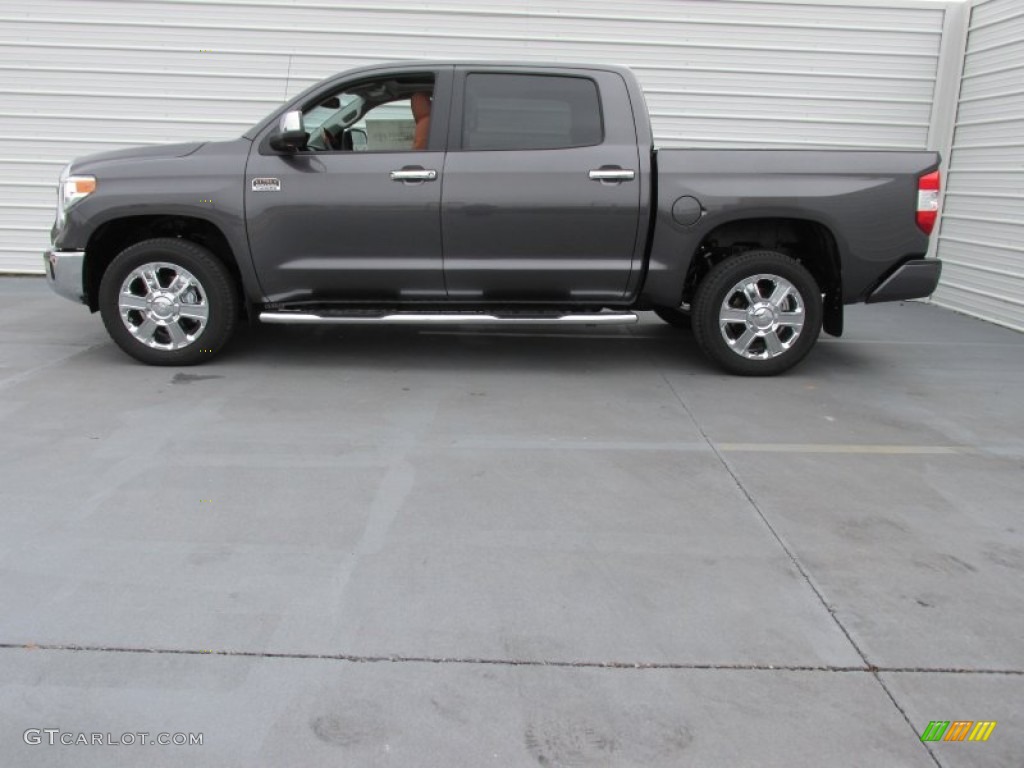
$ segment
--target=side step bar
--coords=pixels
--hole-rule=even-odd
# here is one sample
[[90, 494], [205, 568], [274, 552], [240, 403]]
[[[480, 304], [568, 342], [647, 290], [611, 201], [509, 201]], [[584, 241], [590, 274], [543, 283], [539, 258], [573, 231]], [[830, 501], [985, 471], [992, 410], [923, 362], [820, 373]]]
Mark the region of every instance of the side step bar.
[[369, 316], [336, 314], [324, 315], [292, 311], [264, 311], [258, 316], [261, 322], [279, 324], [400, 324], [404, 325], [427, 324], [515, 325], [599, 325], [632, 324], [638, 322], [638, 316], [631, 312], [606, 312], [583, 314], [505, 316], [468, 312], [426, 313], [403, 312]]

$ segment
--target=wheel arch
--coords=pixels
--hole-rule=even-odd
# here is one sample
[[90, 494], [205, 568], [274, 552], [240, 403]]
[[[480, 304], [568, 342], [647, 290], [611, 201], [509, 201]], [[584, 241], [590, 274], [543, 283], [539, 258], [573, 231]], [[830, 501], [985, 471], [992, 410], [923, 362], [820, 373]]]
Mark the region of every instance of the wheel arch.
[[228, 268], [238, 291], [239, 299], [243, 298], [242, 276], [236, 255], [223, 231], [214, 223], [201, 217], [175, 214], [145, 214], [119, 217], [103, 222], [91, 233], [86, 246], [87, 255], [83, 280], [88, 306], [95, 313], [99, 308], [99, 289], [104, 273], [117, 255], [130, 246], [146, 240], [160, 238], [180, 238], [204, 247]]
[[834, 232], [825, 224], [811, 218], [781, 216], [775, 217], [738, 218], [719, 224], [702, 238], [692, 255], [684, 283], [683, 303], [691, 303], [697, 287], [709, 271], [724, 260], [752, 250], [769, 250], [782, 253], [795, 259], [811, 273], [824, 295], [823, 329], [831, 335], [838, 336], [842, 334], [843, 318], [841, 252]]

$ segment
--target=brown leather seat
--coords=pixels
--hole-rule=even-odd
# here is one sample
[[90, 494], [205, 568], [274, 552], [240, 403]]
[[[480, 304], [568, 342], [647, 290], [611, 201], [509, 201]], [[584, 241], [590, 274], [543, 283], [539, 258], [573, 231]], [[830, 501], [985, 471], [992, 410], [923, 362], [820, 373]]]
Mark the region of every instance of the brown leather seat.
[[417, 150], [423, 150], [427, 149], [429, 134], [431, 103], [431, 98], [429, 92], [419, 92], [412, 95], [410, 101], [412, 113], [415, 121], [415, 131], [412, 149]]

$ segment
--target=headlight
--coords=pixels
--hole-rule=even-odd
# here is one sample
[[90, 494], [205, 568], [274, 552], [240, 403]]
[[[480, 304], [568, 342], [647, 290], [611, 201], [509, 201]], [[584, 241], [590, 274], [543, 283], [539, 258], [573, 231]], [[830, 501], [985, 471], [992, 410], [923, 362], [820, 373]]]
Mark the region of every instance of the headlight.
[[62, 170], [58, 188], [57, 225], [62, 225], [67, 211], [73, 204], [94, 192], [97, 186], [96, 177], [84, 175], [69, 175], [70, 164]]

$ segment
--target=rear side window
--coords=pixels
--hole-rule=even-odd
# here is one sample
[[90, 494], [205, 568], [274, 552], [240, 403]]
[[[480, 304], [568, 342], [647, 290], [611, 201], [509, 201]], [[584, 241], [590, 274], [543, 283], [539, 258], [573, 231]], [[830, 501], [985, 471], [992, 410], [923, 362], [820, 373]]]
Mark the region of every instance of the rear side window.
[[547, 76], [508, 74], [472, 74], [467, 77], [463, 123], [462, 145], [464, 150], [510, 150], [555, 149], [601, 144], [603, 138], [603, 128], [597, 87], [595, 81], [582, 77]]

